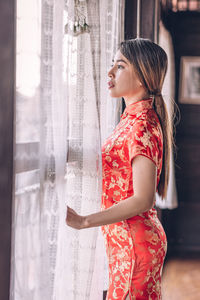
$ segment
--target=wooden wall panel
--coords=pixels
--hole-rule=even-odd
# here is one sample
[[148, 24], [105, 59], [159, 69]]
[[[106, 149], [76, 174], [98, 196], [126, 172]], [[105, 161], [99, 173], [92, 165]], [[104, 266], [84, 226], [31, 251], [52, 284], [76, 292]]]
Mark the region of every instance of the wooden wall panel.
[[149, 1], [143, 0], [138, 1], [136, 0], [126, 0], [125, 11], [125, 39], [136, 38], [137, 36], [137, 6], [140, 1], [140, 36], [140, 37], [145, 38], [152, 39], [150, 40], [154, 41], [154, 36], [155, 25], [154, 23], [155, 19], [155, 15], [156, 13], [159, 17], [159, 6], [157, 7], [158, 11], [156, 12], [155, 13], [156, 5], [156, 1], [158, 0], [147, 0]]
[[184, 203], [180, 202], [178, 208], [173, 210], [167, 210], [163, 213], [162, 218], [163, 223], [166, 224], [165, 229], [168, 239], [168, 256], [173, 255], [171, 256], [178, 255], [186, 255], [190, 256], [194, 254], [200, 254], [200, 235], [196, 233], [200, 233], [200, 228], [199, 215], [200, 207], [199, 203]]
[[[192, 204], [198, 205], [198, 203], [200, 208], [200, 140], [196, 138], [189, 138], [181, 137], [178, 143], [179, 149], [177, 156], [176, 166], [176, 175], [177, 181], [178, 195], [179, 203]], [[198, 234], [199, 240], [199, 246], [200, 244], [200, 234]], [[196, 228], [193, 229], [196, 230]], [[192, 219], [192, 214], [191, 217]], [[199, 223], [200, 225], [200, 220]]]
[[135, 0], [126, 0], [125, 3], [125, 39], [127, 39], [136, 38], [136, 34], [137, 16], [137, 1]]
[[156, 0], [152, 0], [146, 1], [147, 0], [142, 0], [141, 3], [141, 16], [140, 20], [141, 30], [141, 37], [143, 38], [147, 38], [153, 41], [154, 41], [154, 26], [155, 8], [155, 4]]
[[200, 130], [196, 130], [199, 128], [200, 124], [200, 105], [180, 105], [179, 103], [180, 113], [181, 119], [179, 124], [177, 128], [177, 138], [185, 137], [196, 138], [198, 141], [200, 137]]

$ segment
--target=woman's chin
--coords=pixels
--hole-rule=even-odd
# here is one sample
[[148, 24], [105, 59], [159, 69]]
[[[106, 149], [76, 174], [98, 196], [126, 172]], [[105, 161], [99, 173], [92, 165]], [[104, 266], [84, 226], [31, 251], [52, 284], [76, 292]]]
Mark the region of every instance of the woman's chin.
[[109, 88], [109, 93], [110, 97], [114, 98], [118, 98], [119, 97], [118, 92], [117, 94], [114, 90], [110, 89]]

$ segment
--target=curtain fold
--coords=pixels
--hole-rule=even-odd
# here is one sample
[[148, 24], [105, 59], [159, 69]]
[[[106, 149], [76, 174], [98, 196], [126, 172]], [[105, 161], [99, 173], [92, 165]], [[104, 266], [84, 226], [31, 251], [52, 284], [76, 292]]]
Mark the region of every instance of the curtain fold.
[[[175, 69], [174, 52], [172, 39], [170, 34], [164, 26], [162, 22], [160, 22], [159, 27], [159, 45], [166, 51], [168, 58], [168, 68], [164, 82], [163, 86], [162, 91], [166, 105], [168, 110], [169, 115], [173, 120], [173, 116], [174, 106], [173, 101], [175, 101]], [[162, 200], [157, 193], [156, 198], [156, 204], [159, 208], [166, 209], [175, 209], [178, 205], [178, 201], [177, 194], [175, 177], [174, 160], [174, 154], [172, 151], [170, 161], [170, 167], [169, 182], [167, 194], [166, 199]]]
[[[118, 122], [121, 112], [121, 101], [110, 99], [107, 89], [107, 71], [117, 48], [117, 44], [123, 39], [123, 25], [124, 1], [104, 1], [42, 0], [19, 0], [17, 4], [17, 78], [16, 117], [15, 192], [13, 213], [12, 248], [12, 262], [10, 296], [10, 300], [65, 300], [102, 299], [104, 290], [107, 286], [108, 277], [104, 244], [100, 227], [77, 231], [67, 226], [65, 222], [67, 204], [83, 215], [99, 211], [101, 200], [101, 144]], [[75, 36], [63, 33], [66, 23], [71, 21], [76, 11], [75, 6], [78, 2], [82, 14], [86, 16], [90, 31]]]

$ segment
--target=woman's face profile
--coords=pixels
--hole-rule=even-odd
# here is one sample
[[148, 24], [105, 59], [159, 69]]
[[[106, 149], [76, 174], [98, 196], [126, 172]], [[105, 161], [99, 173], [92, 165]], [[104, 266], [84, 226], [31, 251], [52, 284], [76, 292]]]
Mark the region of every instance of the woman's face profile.
[[123, 97], [127, 99], [131, 99], [134, 96], [142, 89], [143, 89], [142, 85], [135, 72], [133, 66], [123, 54], [118, 50], [114, 58], [113, 63], [110, 70], [109, 69], [108, 75], [110, 79], [108, 83], [109, 92], [111, 97], [117, 98], [119, 97]]

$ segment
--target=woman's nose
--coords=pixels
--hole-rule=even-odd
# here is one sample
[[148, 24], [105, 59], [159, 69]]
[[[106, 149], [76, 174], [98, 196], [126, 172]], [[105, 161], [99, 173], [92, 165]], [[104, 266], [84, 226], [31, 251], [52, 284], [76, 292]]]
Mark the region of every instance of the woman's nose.
[[111, 68], [108, 72], [108, 77], [113, 78], [114, 77], [114, 73], [113, 70], [114, 72], [113, 67], [111, 67]]

